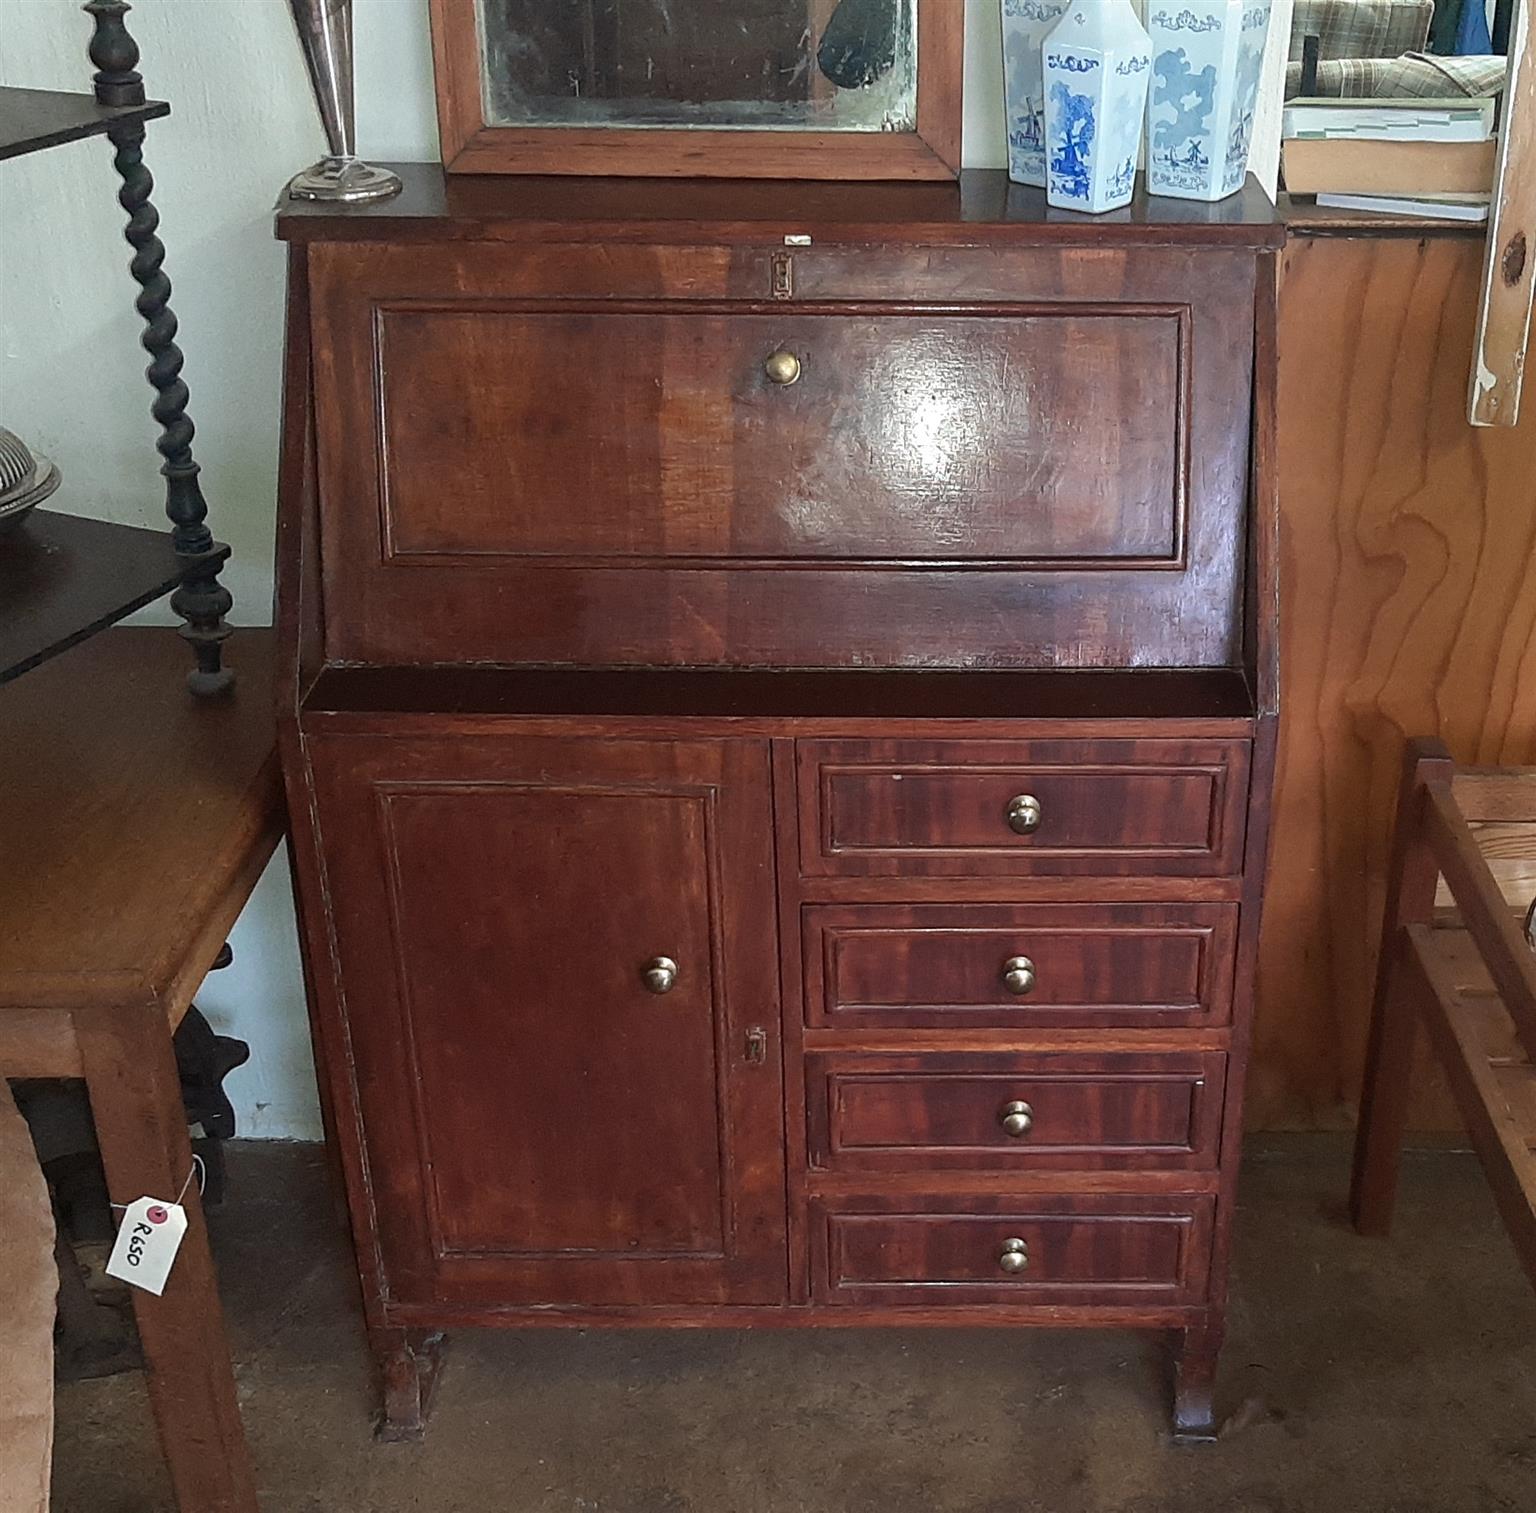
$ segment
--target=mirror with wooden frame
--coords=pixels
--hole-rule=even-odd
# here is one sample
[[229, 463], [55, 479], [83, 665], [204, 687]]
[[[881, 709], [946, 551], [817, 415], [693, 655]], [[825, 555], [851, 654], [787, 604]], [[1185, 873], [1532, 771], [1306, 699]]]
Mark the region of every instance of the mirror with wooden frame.
[[451, 172], [892, 180], [949, 179], [960, 169], [964, 7], [959, 0], [432, 0], [433, 47], [444, 164]]

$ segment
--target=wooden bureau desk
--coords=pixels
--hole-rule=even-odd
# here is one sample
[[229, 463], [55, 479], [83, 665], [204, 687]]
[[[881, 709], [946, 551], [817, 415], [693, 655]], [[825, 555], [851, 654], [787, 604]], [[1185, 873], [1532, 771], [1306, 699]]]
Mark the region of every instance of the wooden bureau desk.
[[1164, 200], [1088, 221], [985, 172], [948, 187], [457, 180], [409, 166], [402, 198], [362, 210], [283, 208], [291, 264], [281, 561], [282, 733], [317, 1035], [392, 1434], [420, 1430], [439, 1331], [448, 1325], [1058, 1325], [1178, 1331], [1177, 1429], [1208, 1437], [1223, 1317], [1275, 731], [1274, 253], [1283, 235], [1258, 189], [1213, 207]]

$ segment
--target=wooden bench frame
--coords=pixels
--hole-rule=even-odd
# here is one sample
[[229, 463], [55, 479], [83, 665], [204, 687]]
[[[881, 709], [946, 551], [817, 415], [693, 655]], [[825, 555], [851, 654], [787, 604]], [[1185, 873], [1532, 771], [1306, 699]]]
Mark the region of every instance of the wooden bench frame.
[[[1517, 1252], [1536, 1286], [1536, 957], [1479, 846], [1476, 823], [1536, 823], [1536, 769], [1458, 768], [1439, 741], [1409, 743], [1400, 793], [1351, 1192], [1351, 1214], [1358, 1231], [1381, 1236], [1391, 1227], [1414, 1052], [1420, 1026], [1427, 1027], [1435, 1054], [1445, 1070]], [[1443, 875], [1457, 909], [1453, 920], [1436, 910], [1436, 889]]]

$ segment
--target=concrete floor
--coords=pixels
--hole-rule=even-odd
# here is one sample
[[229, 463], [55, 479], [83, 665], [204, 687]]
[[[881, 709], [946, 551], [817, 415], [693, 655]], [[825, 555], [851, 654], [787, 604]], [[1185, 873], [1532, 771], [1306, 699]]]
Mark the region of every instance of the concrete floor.
[[[269, 1513], [1075, 1513], [1536, 1513], [1536, 1300], [1517, 1265], [1472, 1157], [1444, 1152], [1410, 1156], [1396, 1234], [1390, 1242], [1360, 1241], [1340, 1221], [1348, 1149], [1333, 1137], [1304, 1137], [1255, 1146], [1245, 1168], [1233, 1313], [1221, 1395], [1237, 1419], [1217, 1446], [1176, 1450], [1165, 1439], [1164, 1347], [1154, 1336], [960, 1331], [459, 1334], [453, 1341], [431, 1428], [420, 1446], [375, 1446], [370, 1437], [366, 1360], [346, 1245], [337, 1233], [317, 1147], [243, 1145], [230, 1154], [230, 1199], [214, 1223], [246, 1420]], [[170, 1507], [137, 1374], [60, 1389], [54, 1484], [56, 1513], [145, 1513]]]

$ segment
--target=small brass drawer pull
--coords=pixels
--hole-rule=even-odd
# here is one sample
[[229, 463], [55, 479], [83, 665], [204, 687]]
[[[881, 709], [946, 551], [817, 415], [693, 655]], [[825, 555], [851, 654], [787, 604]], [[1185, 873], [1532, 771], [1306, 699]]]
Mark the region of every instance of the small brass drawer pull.
[[999, 1266], [1004, 1272], [1012, 1275], [1024, 1272], [1030, 1266], [1027, 1242], [1019, 1238], [1009, 1238], [1004, 1241], [999, 1258]]
[[1031, 1132], [1034, 1121], [1034, 1113], [1030, 1104], [1023, 1101], [1012, 1101], [1003, 1106], [999, 1115], [999, 1121], [1005, 1133], [1012, 1138], [1022, 1138]]
[[1007, 991], [1014, 996], [1024, 996], [1031, 992], [1036, 982], [1036, 969], [1032, 959], [1021, 955], [1008, 958], [1003, 964], [1002, 973], [1002, 981]]
[[1014, 833], [1022, 835], [1032, 834], [1039, 828], [1043, 815], [1041, 803], [1035, 796], [1026, 794], [1014, 797], [1009, 803], [1007, 810], [1007, 821], [1010, 828]]
[[657, 956], [646, 963], [641, 972], [641, 979], [646, 989], [653, 994], [662, 995], [670, 992], [676, 984], [679, 969], [675, 960], [665, 956]]
[[789, 386], [795, 384], [802, 376], [802, 363], [798, 356], [786, 350], [780, 350], [770, 355], [765, 364], [765, 373], [770, 382], [780, 386]]

